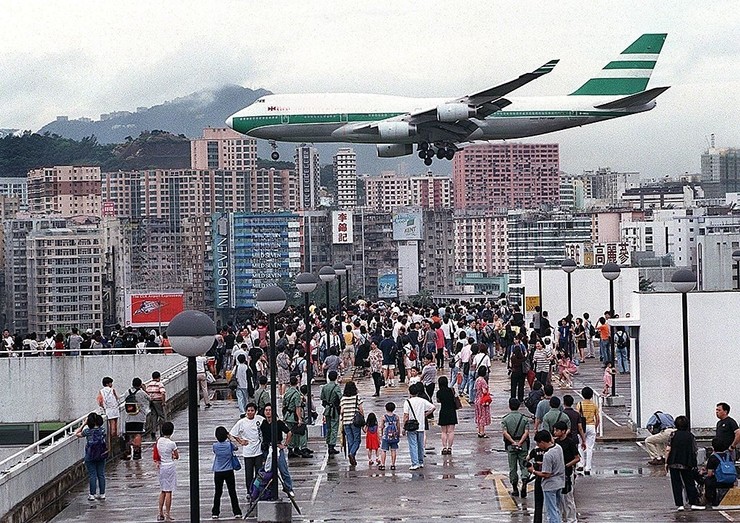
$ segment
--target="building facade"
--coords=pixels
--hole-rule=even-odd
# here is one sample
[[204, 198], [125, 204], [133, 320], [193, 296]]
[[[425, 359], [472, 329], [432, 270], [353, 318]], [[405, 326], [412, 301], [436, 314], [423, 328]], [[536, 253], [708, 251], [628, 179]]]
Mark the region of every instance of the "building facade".
[[255, 139], [244, 136], [229, 128], [209, 128], [204, 129], [202, 138], [191, 140], [191, 169], [199, 170], [250, 171], [257, 168], [257, 143]]
[[333, 158], [334, 173], [336, 181], [337, 192], [336, 197], [336, 208], [349, 210], [354, 209], [357, 205], [357, 163], [355, 150], [351, 148], [340, 148]]
[[712, 146], [703, 153], [701, 157], [701, 182], [707, 196], [711, 198], [723, 197], [728, 193], [733, 193], [740, 192], [740, 149], [734, 148], [716, 148]]
[[27, 179], [29, 211], [34, 214], [54, 214], [64, 216], [101, 216], [101, 172], [99, 167], [77, 166], [56, 166], [54, 167], [37, 169], [29, 171]]
[[454, 262], [455, 270], [458, 274], [473, 273], [480, 273], [490, 276], [502, 274], [508, 272], [508, 222], [507, 215], [470, 211], [466, 212], [456, 211], [454, 218]]
[[317, 148], [305, 145], [301, 145], [295, 149], [294, 159], [296, 174], [298, 178], [299, 200], [299, 208], [303, 210], [311, 210], [316, 209], [321, 205], [320, 192], [320, 173], [319, 154]]
[[429, 172], [425, 175], [421, 176], [412, 176], [409, 178], [410, 200], [410, 205], [434, 211], [452, 208], [452, 178], [449, 176], [435, 175]]
[[368, 176], [364, 178], [365, 188], [366, 208], [373, 210], [379, 210], [390, 212], [397, 207], [407, 206], [411, 205], [411, 182], [408, 176], [399, 175], [392, 171], [386, 171], [377, 176]]

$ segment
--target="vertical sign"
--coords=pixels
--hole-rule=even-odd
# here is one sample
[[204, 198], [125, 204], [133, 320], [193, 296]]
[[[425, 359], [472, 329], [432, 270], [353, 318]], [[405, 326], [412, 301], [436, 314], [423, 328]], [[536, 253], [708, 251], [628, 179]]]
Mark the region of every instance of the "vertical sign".
[[584, 266], [584, 259], [585, 247], [584, 243], [567, 243], [565, 246], [565, 254], [566, 258], [570, 258], [574, 260], [577, 266]]
[[217, 309], [226, 309], [235, 307], [235, 284], [233, 271], [232, 240], [231, 234], [232, 230], [231, 214], [213, 215], [213, 233], [214, 258], [213, 269], [215, 289], [216, 296], [215, 305]]
[[398, 298], [398, 273], [396, 269], [387, 269], [378, 269], [378, 299]]
[[333, 244], [349, 244], [353, 243], [353, 215], [351, 211], [332, 211], [332, 232]]

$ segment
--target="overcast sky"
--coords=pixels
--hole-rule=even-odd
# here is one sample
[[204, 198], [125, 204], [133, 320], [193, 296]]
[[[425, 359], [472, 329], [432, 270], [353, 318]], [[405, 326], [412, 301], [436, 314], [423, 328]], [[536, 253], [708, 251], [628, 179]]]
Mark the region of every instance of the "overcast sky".
[[100, 113], [154, 105], [189, 93], [230, 83], [277, 92], [368, 92], [418, 96], [460, 96], [509, 80], [555, 57], [562, 60], [552, 73], [517, 91], [517, 95], [567, 94], [583, 83], [643, 32], [668, 32], [668, 37], [649, 86], [671, 85], [652, 112], [539, 137], [530, 141], [561, 143], [561, 168], [571, 173], [606, 165], [618, 170], [639, 170], [646, 177], [697, 171], [710, 134], [715, 133], [718, 146], [740, 146], [740, 19], [735, 1], [577, 1], [344, 1], [145, 1], [109, 2], [73, 0], [0, 0], [2, 45], [0, 49], [0, 128], [37, 129], [59, 115], [99, 117]]

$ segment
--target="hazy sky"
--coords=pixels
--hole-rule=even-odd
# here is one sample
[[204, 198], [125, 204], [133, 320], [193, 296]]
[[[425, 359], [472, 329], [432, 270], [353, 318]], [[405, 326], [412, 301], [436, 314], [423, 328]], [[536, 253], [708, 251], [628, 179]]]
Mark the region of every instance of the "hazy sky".
[[740, 19], [737, 15], [737, 2], [655, 1], [437, 1], [415, 2], [394, 0], [350, 1], [144, 1], [110, 2], [71, 0], [0, 0], [0, 33], [4, 38], [0, 51], [0, 128], [37, 129], [58, 115], [98, 117], [100, 113], [154, 105], [189, 93], [230, 83], [277, 92], [370, 92], [417, 96], [458, 96], [502, 83], [557, 57], [562, 60], [552, 73], [517, 91], [517, 95], [566, 94], [579, 86], [643, 32], [668, 32], [667, 40], [649, 86], [672, 85], [658, 100], [658, 107], [648, 113], [535, 138], [529, 141], [561, 143], [561, 167], [570, 173], [606, 165], [618, 170], [639, 170], [647, 177], [699, 171], [699, 158], [713, 132], [718, 146], [740, 146]]

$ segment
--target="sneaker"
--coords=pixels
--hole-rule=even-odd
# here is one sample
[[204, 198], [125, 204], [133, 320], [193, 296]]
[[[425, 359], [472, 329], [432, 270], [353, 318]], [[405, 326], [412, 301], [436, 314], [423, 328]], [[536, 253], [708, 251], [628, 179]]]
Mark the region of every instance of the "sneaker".
[[706, 506], [700, 505], [692, 505], [690, 506], [691, 510], [705, 510], [706, 508]]
[[422, 467], [419, 465], [411, 465], [408, 469], [412, 471], [420, 469]]
[[218, 520], [219, 519], [219, 515], [212, 515], [211, 519], [216, 520]]
[[649, 465], [655, 465], [653, 466], [663, 465], [665, 462], [664, 458], [660, 457], [661, 458], [654, 458], [649, 461], [648, 462]]
[[106, 495], [104, 494], [100, 494], [96, 496], [98, 500], [102, 500], [101, 501], [106, 499]]
[[585, 472], [584, 470], [584, 474], [587, 476], [590, 476], [591, 475], [591, 471], [587, 470]]
[[676, 511], [680, 512], [685, 510], [685, 507], [682, 505], [676, 507]]
[[419, 466], [419, 468], [424, 468], [424, 463], [420, 463]]
[[290, 489], [283, 489], [283, 490], [287, 496], [291, 497], [289, 498], [294, 498], [295, 496], [294, 491]]
[[163, 521], [165, 520], [165, 516], [163, 514], [159, 514], [157, 517], [157, 521]]
[[520, 495], [520, 491], [517, 489], [513, 489], [510, 494], [514, 497], [519, 497]]
[[95, 501], [96, 499], [95, 495], [91, 494], [89, 495], [88, 496], [88, 501]]

